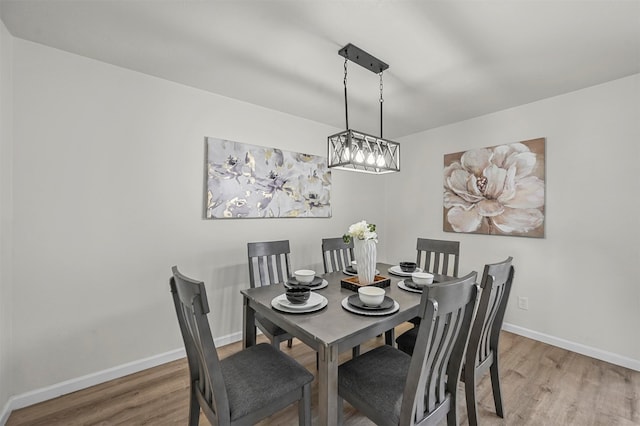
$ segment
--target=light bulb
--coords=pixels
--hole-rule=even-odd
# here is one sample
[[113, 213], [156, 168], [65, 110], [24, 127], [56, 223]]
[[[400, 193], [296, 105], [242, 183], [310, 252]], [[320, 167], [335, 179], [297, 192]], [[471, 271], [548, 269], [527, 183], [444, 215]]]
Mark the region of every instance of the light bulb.
[[348, 147], [346, 147], [343, 151], [342, 161], [348, 162], [350, 159], [350, 152]]
[[375, 162], [375, 158], [373, 154], [374, 153], [369, 153], [367, 157], [367, 162], [369, 165], [373, 165]]

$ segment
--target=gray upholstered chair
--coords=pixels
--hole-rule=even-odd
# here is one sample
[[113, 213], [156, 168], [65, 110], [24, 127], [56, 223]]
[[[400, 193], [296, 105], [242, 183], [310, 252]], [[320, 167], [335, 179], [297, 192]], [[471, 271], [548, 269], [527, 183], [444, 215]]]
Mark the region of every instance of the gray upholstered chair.
[[476, 382], [490, 369], [490, 373], [494, 402], [497, 415], [502, 418], [504, 417], [499, 377], [499, 340], [507, 304], [513, 280], [514, 270], [511, 256], [502, 262], [485, 265], [484, 271], [481, 283], [482, 292], [471, 333], [462, 377], [465, 383], [465, 390], [469, 425], [474, 426], [478, 424], [477, 413]]
[[418, 238], [416, 247], [417, 251], [417, 266], [427, 272], [458, 277], [458, 272], [460, 245], [460, 241], [436, 240], [432, 239]]
[[354, 244], [352, 239], [349, 243], [345, 243], [342, 237], [338, 237], [334, 238], [326, 238], [322, 239], [322, 251], [324, 271], [325, 273], [329, 273], [338, 271], [342, 271], [351, 264], [351, 261], [355, 259], [354, 254]]
[[190, 376], [189, 426], [198, 426], [201, 408], [211, 425], [242, 425], [253, 424], [294, 403], [298, 402], [299, 425], [311, 425], [311, 397], [310, 385], [314, 377], [308, 371], [287, 355], [264, 343], [253, 346], [220, 360], [212, 337], [207, 316], [209, 309], [204, 283], [183, 276], [174, 265], [170, 285], [180, 328], [186, 350]]
[[[278, 283], [284, 283], [288, 278], [292, 276], [290, 269], [290, 247], [288, 239], [279, 241], [259, 242], [252, 242], [248, 243], [248, 259], [250, 282], [251, 288]], [[287, 340], [288, 347], [292, 347], [292, 336], [282, 329], [256, 312], [255, 319], [256, 325], [275, 347], [279, 348], [282, 341]]]
[[420, 315], [422, 322], [412, 356], [388, 345], [380, 346], [339, 366], [338, 387], [339, 396], [338, 405], [340, 414], [344, 399], [378, 425], [436, 425], [446, 417], [448, 425], [457, 425], [457, 384], [469, 335], [473, 313], [477, 300], [476, 271], [460, 279], [427, 287], [421, 296]]

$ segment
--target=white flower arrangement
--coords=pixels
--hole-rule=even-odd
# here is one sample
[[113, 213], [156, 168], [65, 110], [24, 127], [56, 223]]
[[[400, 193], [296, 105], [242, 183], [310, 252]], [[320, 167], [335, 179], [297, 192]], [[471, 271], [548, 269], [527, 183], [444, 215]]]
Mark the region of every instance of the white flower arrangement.
[[343, 235], [343, 240], [348, 244], [351, 240], [353, 238], [361, 240], [373, 240], [377, 243], [376, 225], [367, 223], [364, 219], [362, 221], [352, 224], [349, 228], [347, 233]]

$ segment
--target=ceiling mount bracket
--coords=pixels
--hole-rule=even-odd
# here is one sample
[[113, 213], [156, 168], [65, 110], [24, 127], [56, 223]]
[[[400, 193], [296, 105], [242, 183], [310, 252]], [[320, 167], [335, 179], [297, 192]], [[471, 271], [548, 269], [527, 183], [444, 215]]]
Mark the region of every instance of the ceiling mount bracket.
[[389, 65], [373, 56], [365, 51], [350, 43], [339, 50], [339, 55], [377, 74], [378, 74], [389, 68]]

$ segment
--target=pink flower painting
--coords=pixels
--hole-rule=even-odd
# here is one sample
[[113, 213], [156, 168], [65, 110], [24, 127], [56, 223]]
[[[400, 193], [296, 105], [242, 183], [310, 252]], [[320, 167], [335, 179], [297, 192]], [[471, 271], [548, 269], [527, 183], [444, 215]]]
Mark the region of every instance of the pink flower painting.
[[532, 140], [444, 155], [444, 206], [443, 225], [444, 231], [454, 232], [535, 237], [544, 237], [545, 199], [545, 138]]

